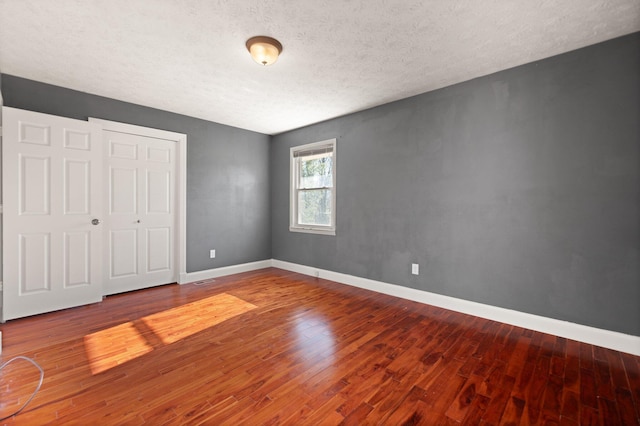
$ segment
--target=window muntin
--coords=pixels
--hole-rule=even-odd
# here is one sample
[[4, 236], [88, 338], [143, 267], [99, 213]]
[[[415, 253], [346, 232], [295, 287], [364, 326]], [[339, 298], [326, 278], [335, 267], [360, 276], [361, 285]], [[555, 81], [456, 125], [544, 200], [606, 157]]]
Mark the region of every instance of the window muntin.
[[305, 232], [335, 235], [335, 139], [291, 148], [291, 196], [290, 231]]

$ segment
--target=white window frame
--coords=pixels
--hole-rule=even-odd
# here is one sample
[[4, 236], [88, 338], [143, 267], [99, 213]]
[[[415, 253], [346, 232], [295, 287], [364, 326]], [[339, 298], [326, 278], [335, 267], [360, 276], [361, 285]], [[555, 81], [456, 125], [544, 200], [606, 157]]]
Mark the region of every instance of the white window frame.
[[[336, 138], [289, 148], [290, 149], [290, 223], [289, 230], [292, 232], [298, 232], [328, 235], [336, 235], [336, 152]], [[331, 213], [330, 226], [301, 224], [298, 223], [298, 211], [299, 157], [294, 156], [297, 152], [310, 151], [315, 149], [319, 149], [331, 145], [333, 154], [332, 167]]]

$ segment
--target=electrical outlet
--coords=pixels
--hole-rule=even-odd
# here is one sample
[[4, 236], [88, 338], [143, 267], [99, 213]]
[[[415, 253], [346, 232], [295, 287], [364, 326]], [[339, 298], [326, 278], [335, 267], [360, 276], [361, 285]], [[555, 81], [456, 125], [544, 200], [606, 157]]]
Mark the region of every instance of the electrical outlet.
[[411, 273], [414, 275], [419, 275], [419, 264], [413, 263], [411, 269]]
[[210, 250], [210, 258], [212, 258], [212, 259], [216, 257], [216, 251], [217, 250], [214, 249]]

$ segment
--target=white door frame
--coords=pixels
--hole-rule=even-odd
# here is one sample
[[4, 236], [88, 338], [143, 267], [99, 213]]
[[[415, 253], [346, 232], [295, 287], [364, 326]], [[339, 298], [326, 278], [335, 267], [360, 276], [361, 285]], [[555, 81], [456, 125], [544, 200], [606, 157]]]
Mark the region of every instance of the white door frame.
[[123, 123], [90, 117], [87, 121], [98, 123], [102, 126], [103, 131], [111, 131], [144, 136], [174, 141], [177, 143], [176, 180], [176, 198], [178, 205], [176, 213], [177, 215], [177, 233], [176, 237], [177, 247], [175, 247], [175, 265], [177, 265], [176, 275], [175, 279], [180, 284], [187, 282], [186, 263], [186, 175], [187, 135], [179, 133]]

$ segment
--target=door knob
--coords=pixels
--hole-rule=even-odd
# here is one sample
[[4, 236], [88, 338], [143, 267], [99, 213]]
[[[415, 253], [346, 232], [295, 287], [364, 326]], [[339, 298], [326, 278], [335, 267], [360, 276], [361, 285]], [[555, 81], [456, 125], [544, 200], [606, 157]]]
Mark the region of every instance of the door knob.
[[91, 222], [92, 224], [93, 225], [97, 225], [101, 223], [101, 221], [99, 219], [95, 218], [94, 219], [93, 218]]
[[136, 222], [137, 223], [141, 223], [141, 220], [138, 219]]

